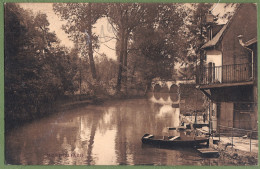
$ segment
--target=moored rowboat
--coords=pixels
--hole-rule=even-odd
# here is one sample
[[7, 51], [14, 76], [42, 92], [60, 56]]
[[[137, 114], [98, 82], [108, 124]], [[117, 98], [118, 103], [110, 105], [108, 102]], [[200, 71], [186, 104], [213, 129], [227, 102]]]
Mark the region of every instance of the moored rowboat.
[[196, 146], [202, 143], [208, 143], [209, 139], [210, 138], [205, 137], [189, 136], [182, 136], [184, 137], [176, 136], [155, 136], [151, 134], [145, 134], [141, 139], [143, 144], [149, 144], [159, 146], [182, 146], [191, 147]]

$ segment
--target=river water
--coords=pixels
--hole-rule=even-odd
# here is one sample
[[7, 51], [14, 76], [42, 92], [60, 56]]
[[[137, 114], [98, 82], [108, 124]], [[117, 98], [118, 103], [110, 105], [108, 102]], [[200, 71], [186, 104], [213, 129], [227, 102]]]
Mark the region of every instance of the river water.
[[[170, 134], [166, 127], [176, 127], [180, 125], [180, 112], [179, 108], [172, 108], [170, 97], [160, 97], [153, 94], [150, 98], [109, 101], [101, 105], [88, 105], [60, 112], [56, 114], [34, 122], [25, 125], [6, 134], [5, 153], [6, 164], [41, 165], [228, 165], [230, 162], [217, 158], [202, 158], [193, 148], [185, 148], [165, 149], [142, 144], [141, 137], [146, 133], [165, 135]], [[179, 133], [170, 133], [176, 135]]]

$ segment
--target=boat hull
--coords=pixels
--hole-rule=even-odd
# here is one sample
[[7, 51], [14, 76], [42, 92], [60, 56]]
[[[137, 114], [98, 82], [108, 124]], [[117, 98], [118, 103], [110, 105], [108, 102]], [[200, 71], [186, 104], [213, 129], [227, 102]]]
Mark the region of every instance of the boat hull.
[[185, 138], [181, 138], [174, 140], [170, 140], [169, 137], [166, 137], [161, 139], [157, 139], [154, 136], [149, 138], [147, 136], [149, 135], [145, 134], [141, 139], [143, 144], [148, 144], [158, 146], [176, 147], [181, 147], [179, 146], [186, 147], [192, 147], [197, 146], [203, 143], [207, 143], [208, 145], [209, 140], [208, 138], [202, 137], [195, 137]]

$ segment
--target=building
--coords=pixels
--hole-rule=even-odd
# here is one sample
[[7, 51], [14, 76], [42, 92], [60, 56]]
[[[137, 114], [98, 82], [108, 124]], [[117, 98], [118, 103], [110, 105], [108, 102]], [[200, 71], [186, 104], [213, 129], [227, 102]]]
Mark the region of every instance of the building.
[[[224, 25], [219, 30], [216, 34], [209, 38], [209, 40], [200, 48], [205, 51], [205, 62], [202, 70], [199, 70], [198, 81], [198, 88], [210, 99], [209, 110], [212, 130], [216, 130], [219, 126], [223, 128], [237, 128], [251, 130], [257, 130], [257, 64], [257, 8], [256, 4], [248, 3], [244, 3], [239, 5], [231, 19]], [[212, 32], [212, 29], [208, 32]]]

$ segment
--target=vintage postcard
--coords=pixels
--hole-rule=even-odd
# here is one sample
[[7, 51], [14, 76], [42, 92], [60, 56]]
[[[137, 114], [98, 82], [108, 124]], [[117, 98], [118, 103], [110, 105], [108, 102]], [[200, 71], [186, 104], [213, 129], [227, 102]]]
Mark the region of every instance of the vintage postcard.
[[4, 3], [4, 113], [5, 131], [4, 160], [6, 165], [98, 165], [115, 166], [119, 165], [190, 166], [258, 166], [258, 146], [257, 43], [257, 3], [92, 3], [10, 3]]

